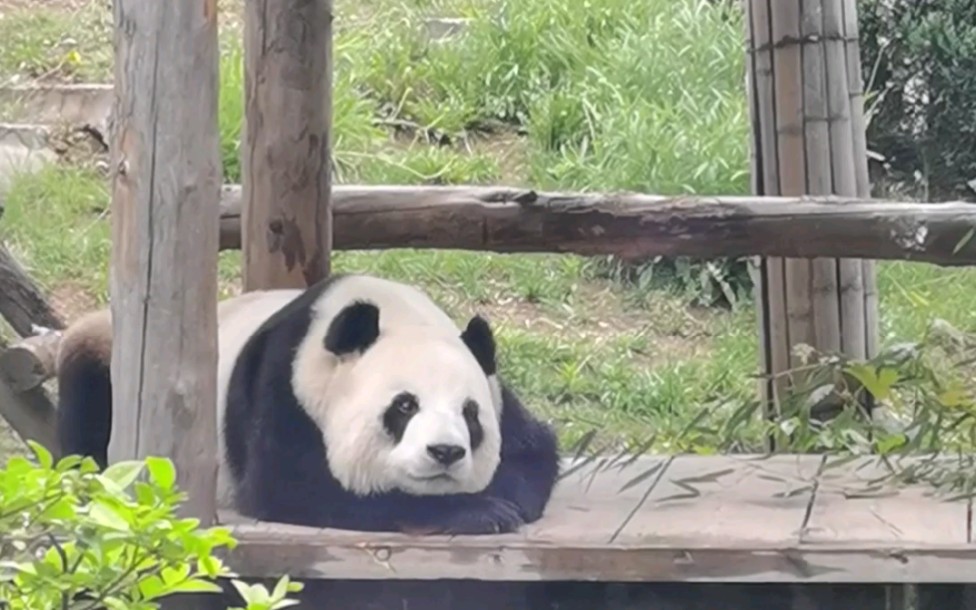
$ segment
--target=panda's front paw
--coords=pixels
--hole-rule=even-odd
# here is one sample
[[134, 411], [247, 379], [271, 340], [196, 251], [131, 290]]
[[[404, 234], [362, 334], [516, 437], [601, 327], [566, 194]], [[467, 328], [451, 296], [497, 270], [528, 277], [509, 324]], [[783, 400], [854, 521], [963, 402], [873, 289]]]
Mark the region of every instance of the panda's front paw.
[[477, 502], [470, 506], [459, 507], [450, 518], [444, 522], [437, 533], [451, 535], [483, 535], [498, 534], [514, 532], [522, 526], [524, 522], [516, 505], [509, 501], [494, 497], [480, 497]]

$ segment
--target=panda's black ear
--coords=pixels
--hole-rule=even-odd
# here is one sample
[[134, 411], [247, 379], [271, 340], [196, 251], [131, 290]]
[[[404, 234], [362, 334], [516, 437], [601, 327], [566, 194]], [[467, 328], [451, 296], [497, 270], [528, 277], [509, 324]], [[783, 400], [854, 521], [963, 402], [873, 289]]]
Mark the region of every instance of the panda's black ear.
[[469, 322], [460, 337], [473, 354], [486, 375], [490, 376], [496, 374], [496, 346], [492, 331], [487, 321], [476, 315]]
[[324, 340], [324, 347], [339, 357], [353, 352], [363, 352], [375, 342], [379, 334], [379, 309], [372, 303], [358, 301], [347, 306], [338, 313], [330, 324]]

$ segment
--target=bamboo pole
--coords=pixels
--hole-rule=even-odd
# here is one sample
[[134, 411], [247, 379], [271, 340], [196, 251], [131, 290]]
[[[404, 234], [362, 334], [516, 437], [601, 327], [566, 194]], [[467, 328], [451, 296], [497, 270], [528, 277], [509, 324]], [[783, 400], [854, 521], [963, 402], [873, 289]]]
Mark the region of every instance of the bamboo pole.
[[[786, 196], [809, 195], [867, 196], [869, 190], [863, 120], [855, 8], [852, 0], [748, 0], [749, 25], [750, 77], [755, 145], [759, 147], [754, 169], [763, 175], [752, 184], [757, 194]], [[767, 375], [777, 375], [798, 364], [794, 348], [801, 343], [826, 351], [841, 350], [853, 358], [865, 358], [872, 354], [876, 346], [876, 304], [873, 262], [856, 259], [819, 258], [808, 260], [766, 258], [760, 265], [756, 287], [760, 325], [762, 365]], [[764, 398], [771, 412], [789, 380], [780, 374], [776, 383], [764, 385]]]

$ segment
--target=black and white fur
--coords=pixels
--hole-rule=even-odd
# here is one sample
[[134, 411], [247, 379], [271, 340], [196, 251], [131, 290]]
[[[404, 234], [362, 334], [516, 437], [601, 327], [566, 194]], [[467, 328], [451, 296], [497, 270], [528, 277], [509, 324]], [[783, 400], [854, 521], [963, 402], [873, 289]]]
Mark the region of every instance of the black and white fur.
[[[218, 345], [219, 503], [258, 519], [298, 524], [372, 531], [466, 534], [507, 532], [538, 519], [546, 507], [558, 473], [557, 443], [551, 428], [534, 418], [497, 376], [495, 342], [488, 323], [474, 316], [462, 331], [421, 291], [400, 283], [364, 275], [336, 275], [306, 290], [252, 291], [219, 303]], [[59, 356], [59, 432], [63, 452], [91, 455], [104, 467], [111, 421], [111, 391], [108, 370], [111, 347], [111, 325], [108, 311], [93, 313], [66, 331]]]

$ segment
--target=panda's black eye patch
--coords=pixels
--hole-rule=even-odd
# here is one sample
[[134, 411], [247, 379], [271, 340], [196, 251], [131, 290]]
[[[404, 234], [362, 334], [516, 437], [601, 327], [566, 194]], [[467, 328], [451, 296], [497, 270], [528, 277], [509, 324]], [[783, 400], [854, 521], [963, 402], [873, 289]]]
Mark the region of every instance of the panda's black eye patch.
[[402, 413], [408, 415], [415, 413], [419, 408], [415, 397], [411, 394], [404, 392], [395, 397], [392, 404]]
[[402, 438], [410, 419], [419, 411], [419, 404], [416, 396], [408, 392], [402, 392], [394, 397], [390, 404], [386, 409], [382, 417], [383, 426], [386, 431], [393, 439], [395, 443], [399, 443]]
[[462, 413], [468, 428], [469, 432], [471, 450], [473, 451], [477, 449], [483, 441], [484, 437], [484, 431], [478, 417], [479, 413], [479, 404], [473, 400], [469, 399], [464, 402], [462, 409]]

